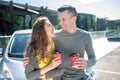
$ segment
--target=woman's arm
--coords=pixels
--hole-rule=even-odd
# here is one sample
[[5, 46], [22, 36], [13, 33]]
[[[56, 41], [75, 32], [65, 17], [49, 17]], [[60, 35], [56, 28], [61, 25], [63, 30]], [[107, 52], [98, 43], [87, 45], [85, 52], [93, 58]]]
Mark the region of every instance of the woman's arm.
[[[50, 71], [58, 67], [62, 62], [62, 59], [61, 61], [59, 57], [54, 59], [53, 59], [51, 63], [47, 66], [41, 69], [40, 74], [45, 75], [42, 77], [46, 77], [45, 74]], [[53, 77], [52, 75], [51, 77]], [[50, 77], [49, 76], [49, 78], [50, 78]]]
[[27, 79], [30, 80], [40, 79], [41, 75], [40, 73], [40, 69], [38, 65], [38, 62], [36, 56], [35, 51], [36, 50], [32, 49], [32, 46], [28, 46], [30, 47], [27, 47], [26, 51], [25, 54], [26, 52], [25, 56], [30, 58], [27, 58], [30, 60], [24, 59], [23, 62], [24, 64], [26, 61], [27, 60], [28, 61], [27, 65], [23, 66], [25, 67], [25, 74]]
[[[28, 80], [30, 80], [39, 79], [45, 77], [45, 74], [49, 71], [57, 67], [58, 66], [62, 63], [62, 59], [61, 61], [59, 58], [55, 58], [49, 65], [43, 68], [39, 69], [39, 68], [38, 64], [37, 59], [35, 56], [36, 55], [32, 55], [34, 54], [34, 50], [33, 53], [32, 53], [26, 56], [31, 57], [27, 59], [31, 59], [27, 61], [29, 61], [27, 65], [25, 67], [25, 73]], [[25, 59], [24, 60], [25, 62]], [[24, 62], [23, 61], [23, 63], [24, 63]], [[51, 77], [52, 77], [52, 76], [51, 75]]]

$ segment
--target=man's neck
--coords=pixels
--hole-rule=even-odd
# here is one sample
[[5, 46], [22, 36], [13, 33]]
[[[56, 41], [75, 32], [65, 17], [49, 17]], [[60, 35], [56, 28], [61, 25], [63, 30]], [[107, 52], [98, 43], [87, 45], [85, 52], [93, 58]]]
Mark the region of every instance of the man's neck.
[[71, 29], [65, 30], [69, 33], [73, 33], [76, 32], [77, 28], [78, 27], [72, 27]]

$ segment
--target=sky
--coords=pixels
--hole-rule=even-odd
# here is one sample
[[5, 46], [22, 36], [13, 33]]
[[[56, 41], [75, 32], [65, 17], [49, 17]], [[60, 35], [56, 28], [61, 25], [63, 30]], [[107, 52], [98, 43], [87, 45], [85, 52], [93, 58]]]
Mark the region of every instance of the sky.
[[[109, 20], [113, 20], [120, 19], [120, 8], [119, 10], [120, 6], [120, 0], [11, 0], [16, 3], [21, 3], [23, 4], [28, 3], [28, 5], [38, 6], [38, 7], [42, 6], [44, 7], [48, 7], [48, 9], [57, 10], [57, 8], [58, 8], [63, 5], [66, 4], [72, 5], [72, 6], [76, 7], [78, 13], [86, 13], [96, 15], [96, 17], [101, 18], [105, 18], [105, 17], [109, 19]], [[9, 0], [4, 0], [7, 1], [11, 1]]]

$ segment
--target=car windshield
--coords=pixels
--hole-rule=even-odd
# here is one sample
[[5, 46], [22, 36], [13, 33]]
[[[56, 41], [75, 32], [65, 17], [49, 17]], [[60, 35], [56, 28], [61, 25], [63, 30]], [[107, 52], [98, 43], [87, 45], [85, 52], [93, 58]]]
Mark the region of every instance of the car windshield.
[[11, 41], [8, 51], [8, 56], [11, 57], [23, 58], [23, 57], [27, 43], [30, 36], [30, 34], [15, 34], [12, 40]]

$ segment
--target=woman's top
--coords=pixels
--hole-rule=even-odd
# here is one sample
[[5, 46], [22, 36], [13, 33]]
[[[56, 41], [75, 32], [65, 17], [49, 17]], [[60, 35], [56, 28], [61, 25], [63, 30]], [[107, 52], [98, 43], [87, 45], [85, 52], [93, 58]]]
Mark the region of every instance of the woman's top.
[[[40, 59], [40, 56], [38, 55], [36, 56], [38, 60], [38, 62], [39, 68], [43, 68], [50, 64], [50, 63], [52, 60], [52, 54], [55, 48], [54, 46], [54, 42], [52, 42], [52, 44], [51, 48], [48, 53], [48, 57], [44, 58], [45, 59]], [[53, 78], [45, 79], [47, 78], [42, 78], [42, 80], [53, 80]]]
[[[25, 68], [25, 75], [27, 79], [28, 80], [61, 80], [60, 76], [64, 73], [64, 69], [63, 68], [59, 68], [59, 66], [56, 68], [54, 68], [58, 70], [53, 73], [55, 74], [51, 74], [53, 71], [54, 70], [49, 71], [50, 74], [48, 76], [48, 73], [47, 75], [48, 71], [45, 75], [46, 75], [46, 79], [41, 79], [42, 75], [41, 77], [42, 73], [41, 75], [40, 72], [41, 68], [46, 66], [51, 62], [52, 58], [52, 54], [55, 46], [54, 47], [54, 42], [53, 42], [51, 50], [49, 52], [49, 58], [45, 58], [45, 60], [39, 60], [39, 58], [37, 56], [36, 51], [33, 47], [32, 45], [28, 47], [27, 46], [26, 52], [26, 56], [30, 57], [30, 62], [29, 63]], [[57, 69], [58, 68], [60, 69]]]

